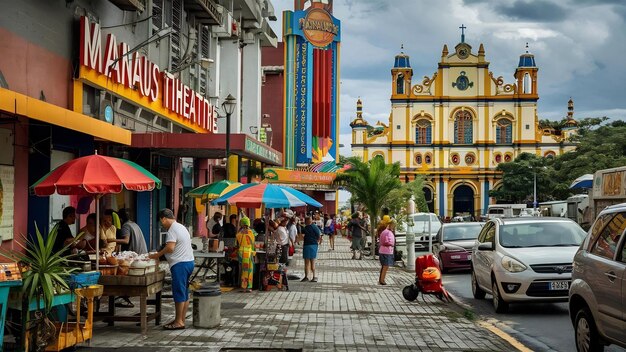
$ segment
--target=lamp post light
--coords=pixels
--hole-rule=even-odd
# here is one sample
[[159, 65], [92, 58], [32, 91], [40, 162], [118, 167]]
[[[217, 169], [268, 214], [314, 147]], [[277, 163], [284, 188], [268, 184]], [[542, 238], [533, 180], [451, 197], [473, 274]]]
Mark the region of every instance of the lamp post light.
[[229, 165], [230, 143], [230, 122], [231, 116], [234, 112], [237, 104], [237, 99], [230, 94], [229, 93], [222, 104], [222, 108], [226, 115], [226, 180], [229, 180]]
[[533, 199], [533, 214], [536, 214], [537, 210], [537, 204], [538, 206], [537, 197], [537, 174], [536, 169], [533, 169], [534, 175], [534, 183], [533, 188], [534, 192]]

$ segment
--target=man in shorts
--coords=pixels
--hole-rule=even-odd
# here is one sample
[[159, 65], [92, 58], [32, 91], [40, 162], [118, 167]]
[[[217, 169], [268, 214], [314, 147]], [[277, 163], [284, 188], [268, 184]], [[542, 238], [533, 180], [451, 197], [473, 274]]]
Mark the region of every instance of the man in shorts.
[[194, 268], [194, 259], [193, 250], [191, 244], [191, 237], [187, 229], [181, 224], [176, 221], [172, 210], [165, 208], [159, 211], [158, 218], [163, 228], [167, 230], [166, 243], [165, 247], [158, 252], [148, 255], [152, 259], [157, 259], [164, 255], [170, 267], [172, 280], [172, 289], [173, 299], [175, 303], [175, 319], [163, 327], [167, 330], [178, 330], [185, 329], [185, 318], [189, 303], [189, 280]]

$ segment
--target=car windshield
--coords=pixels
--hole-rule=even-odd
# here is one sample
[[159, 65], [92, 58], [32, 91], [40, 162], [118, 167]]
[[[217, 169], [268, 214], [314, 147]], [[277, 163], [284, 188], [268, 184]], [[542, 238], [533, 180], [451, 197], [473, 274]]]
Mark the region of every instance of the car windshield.
[[429, 218], [431, 219], [431, 229], [430, 233], [432, 234], [438, 232], [441, 227], [440, 221], [434, 217], [432, 217], [427, 214], [421, 214], [413, 216], [413, 225], [411, 228], [414, 233], [424, 233], [428, 232]]
[[538, 222], [514, 224], [507, 224], [500, 227], [499, 241], [501, 246], [510, 248], [535, 247], [579, 246], [586, 234], [583, 229], [574, 222], [558, 221], [548, 221], [544, 222]]
[[456, 226], [444, 227], [443, 232], [443, 241], [452, 241], [469, 240], [473, 240], [477, 238], [482, 226], [477, 223], [475, 224], [469, 224], [462, 226]]

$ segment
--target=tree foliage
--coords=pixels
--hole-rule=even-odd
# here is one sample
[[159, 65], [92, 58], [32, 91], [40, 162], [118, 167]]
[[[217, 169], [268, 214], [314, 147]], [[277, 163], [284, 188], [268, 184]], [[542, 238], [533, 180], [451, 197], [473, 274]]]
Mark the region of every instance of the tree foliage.
[[399, 179], [400, 171], [400, 165], [398, 162], [391, 164], [386, 164], [383, 158], [376, 157], [367, 162], [363, 162], [360, 158], [354, 157], [346, 158], [346, 163], [350, 165], [350, 168], [343, 172], [338, 174], [335, 182], [348, 190], [351, 194], [354, 201], [359, 203], [364, 206], [371, 219], [372, 229], [375, 228], [378, 217], [383, 207], [390, 203], [390, 200], [398, 193], [393, 191], [401, 188], [402, 184]]
[[[565, 199], [573, 193], [569, 188], [572, 181], [585, 174], [592, 174], [597, 170], [622, 166], [626, 165], [626, 122], [619, 120], [609, 122], [606, 117], [584, 118], [578, 122], [577, 133], [570, 138], [570, 142], [576, 143], [576, 149], [563, 154], [553, 159], [548, 159], [532, 154], [522, 153], [512, 162], [499, 164], [496, 170], [503, 171], [502, 188], [490, 191], [490, 195], [498, 200], [515, 203], [524, 202], [532, 202], [534, 173], [537, 172], [537, 193], [539, 202], [551, 200]], [[554, 121], [542, 120], [539, 126], [557, 129], [563, 128], [563, 121]]]

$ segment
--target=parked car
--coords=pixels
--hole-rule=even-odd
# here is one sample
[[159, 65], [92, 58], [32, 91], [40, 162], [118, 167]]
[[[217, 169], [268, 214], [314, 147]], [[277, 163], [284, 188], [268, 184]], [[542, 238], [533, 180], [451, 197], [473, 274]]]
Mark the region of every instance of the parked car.
[[496, 313], [505, 313], [508, 309], [509, 303], [529, 301], [538, 302], [556, 302], [567, 301], [571, 277], [573, 257], [586, 234], [578, 224], [566, 218], [517, 217], [519, 218], [498, 218], [490, 220], [484, 225], [472, 250], [472, 262], [471, 281], [473, 296], [477, 299], [484, 299], [486, 292], [491, 294]]
[[624, 235], [626, 228], [626, 203], [605, 208], [598, 216], [591, 228], [588, 235], [574, 257], [571, 289], [569, 293], [569, 310], [571, 319], [574, 326], [576, 344], [578, 351], [603, 351], [604, 345], [615, 344], [626, 348], [626, 280], [626, 239]]
[[433, 253], [440, 259], [440, 267], [443, 272], [456, 269], [462, 269], [466, 270], [471, 268], [471, 250], [475, 243], [479, 233], [484, 223], [474, 222], [464, 222], [460, 223], [444, 223], [435, 237], [435, 242], [433, 245]]
[[[408, 215], [408, 224], [403, 224], [396, 232], [396, 247], [405, 247], [406, 241], [406, 233], [410, 231], [414, 234], [415, 251], [421, 251], [428, 250], [429, 237], [433, 237], [433, 246], [435, 242], [434, 237], [442, 226], [442, 223], [434, 213], [416, 213]], [[429, 233], [429, 218], [431, 223]]]

